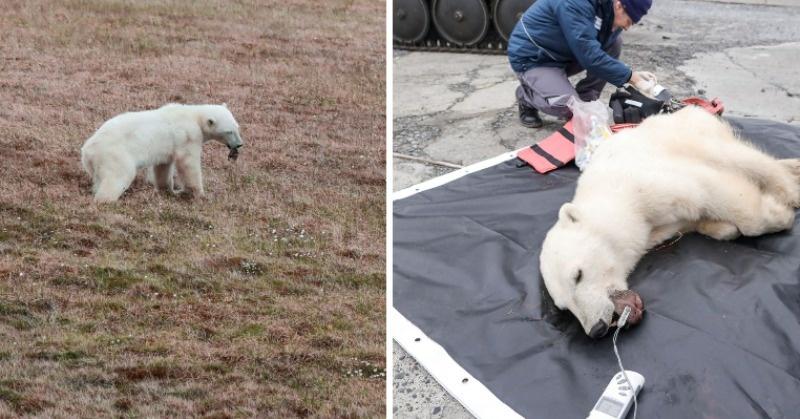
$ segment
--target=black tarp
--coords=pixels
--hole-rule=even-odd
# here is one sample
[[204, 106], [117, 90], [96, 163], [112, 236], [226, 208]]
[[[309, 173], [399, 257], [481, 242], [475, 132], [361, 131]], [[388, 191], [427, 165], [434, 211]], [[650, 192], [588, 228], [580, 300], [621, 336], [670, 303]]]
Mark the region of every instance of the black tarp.
[[[555, 223], [558, 207], [571, 199], [579, 173], [573, 165], [542, 176], [512, 160], [394, 202], [394, 307], [448, 352], [450, 356], [505, 403], [527, 418], [585, 418], [617, 369], [610, 334], [599, 340], [588, 339], [572, 315], [554, 308], [537, 270], [540, 246], [548, 229]], [[686, 235], [674, 245], [648, 253], [629, 278], [630, 287], [640, 293], [647, 307], [642, 323], [620, 333], [619, 348], [625, 367], [643, 374], [647, 381], [639, 400], [639, 418], [800, 418], [800, 229], [797, 221], [792, 231], [722, 243], [696, 234]], [[729, 120], [741, 135], [777, 157], [800, 157], [800, 127], [762, 120], [733, 118]]]

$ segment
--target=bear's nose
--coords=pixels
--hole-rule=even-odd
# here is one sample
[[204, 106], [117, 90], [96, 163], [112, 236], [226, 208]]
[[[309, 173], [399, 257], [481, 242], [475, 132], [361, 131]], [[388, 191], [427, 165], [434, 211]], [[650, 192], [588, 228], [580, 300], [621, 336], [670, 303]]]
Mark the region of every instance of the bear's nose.
[[602, 319], [593, 326], [589, 334], [590, 337], [596, 339], [603, 337], [607, 332], [609, 327]]

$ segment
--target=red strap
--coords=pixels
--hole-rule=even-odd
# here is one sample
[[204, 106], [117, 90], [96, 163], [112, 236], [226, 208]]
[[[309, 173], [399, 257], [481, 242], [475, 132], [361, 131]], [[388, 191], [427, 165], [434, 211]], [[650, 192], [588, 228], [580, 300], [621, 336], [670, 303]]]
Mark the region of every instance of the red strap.
[[557, 131], [541, 141], [536, 145], [556, 159], [562, 162], [565, 164], [575, 158], [575, 148], [574, 143], [570, 141]]
[[710, 113], [716, 115], [721, 115], [724, 111], [724, 104], [719, 98], [715, 98], [710, 101], [702, 98], [696, 97], [690, 97], [685, 99], [681, 100], [681, 103], [688, 105], [693, 105], [698, 106], [704, 109]]
[[610, 126], [611, 131], [615, 133], [621, 130], [638, 126], [638, 124], [632, 123], [621, 123], [619, 124], [615, 124]]
[[572, 128], [572, 121], [570, 120], [562, 127], [536, 144], [519, 152], [517, 157], [531, 165], [536, 171], [543, 174], [563, 166], [573, 160], [575, 156], [574, 139]]
[[556, 166], [541, 155], [536, 152], [530, 147], [521, 150], [516, 156], [532, 166], [536, 171], [543, 174], [553, 170], [561, 166]]

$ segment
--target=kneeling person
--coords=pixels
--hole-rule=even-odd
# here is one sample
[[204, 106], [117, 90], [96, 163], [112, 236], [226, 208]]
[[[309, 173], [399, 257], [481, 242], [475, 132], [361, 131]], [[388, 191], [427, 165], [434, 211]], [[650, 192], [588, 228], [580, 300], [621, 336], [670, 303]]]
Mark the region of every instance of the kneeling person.
[[[575, 96], [584, 101], [597, 100], [607, 81], [619, 87], [628, 82], [636, 86], [649, 81], [653, 76], [649, 73], [632, 71], [629, 66], [619, 60], [622, 42], [620, 33], [639, 21], [649, 9], [653, 0], [537, 0], [523, 15], [515, 27], [508, 43], [509, 63], [521, 82], [516, 92], [522, 126], [539, 128], [543, 125], [538, 111], [561, 118], [571, 118], [571, 112], [565, 104], [570, 96]], [[586, 77], [573, 87], [567, 78], [584, 70], [588, 71]]]

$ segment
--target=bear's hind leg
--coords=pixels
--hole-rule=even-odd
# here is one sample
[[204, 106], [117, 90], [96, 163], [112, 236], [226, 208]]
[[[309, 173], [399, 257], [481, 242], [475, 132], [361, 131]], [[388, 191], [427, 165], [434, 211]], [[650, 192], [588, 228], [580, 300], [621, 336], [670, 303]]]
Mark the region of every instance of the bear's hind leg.
[[104, 203], [113, 202], [119, 199], [119, 198], [134, 180], [136, 173], [135, 167], [125, 167], [121, 165], [112, 173], [106, 173], [106, 175], [101, 177], [96, 189], [94, 197], [94, 201], [98, 203]]
[[744, 209], [739, 219], [734, 221], [741, 233], [746, 236], [756, 236], [786, 230], [793, 226], [795, 217], [795, 212], [792, 206], [785, 203], [783, 199], [770, 194], [762, 194], [757, 204], [750, 208]]
[[772, 194], [781, 201], [793, 206], [800, 206], [800, 189], [797, 182], [797, 177], [792, 175], [791, 171], [787, 170], [788, 165], [754, 148], [743, 143], [727, 145], [724, 155], [725, 163], [737, 173], [744, 173], [758, 184], [761, 190], [768, 194]]
[[785, 203], [783, 200], [772, 195], [767, 194], [762, 197], [762, 207], [764, 230], [763, 234], [781, 231], [789, 229], [793, 226], [795, 218], [795, 212], [793, 206]]
[[[787, 168], [790, 174], [792, 175], [794, 184], [796, 189], [800, 190], [800, 159], [796, 158], [790, 159], [784, 159], [778, 160], [782, 165]], [[790, 202], [791, 205], [796, 208], [800, 207], [800, 202]]]
[[735, 239], [739, 237], [741, 233], [735, 225], [729, 222], [713, 220], [703, 220], [698, 223], [696, 231], [701, 234], [705, 235], [714, 239], [726, 241]]
[[170, 163], [162, 164], [153, 167], [155, 178], [155, 184], [158, 189], [165, 192], [172, 193], [174, 192], [174, 164]]

